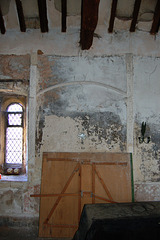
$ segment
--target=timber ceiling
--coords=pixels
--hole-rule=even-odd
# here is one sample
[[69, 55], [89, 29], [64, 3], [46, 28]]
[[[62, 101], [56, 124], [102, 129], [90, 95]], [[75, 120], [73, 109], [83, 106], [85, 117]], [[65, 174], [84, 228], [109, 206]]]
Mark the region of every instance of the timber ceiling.
[[[160, 24], [160, 0], [0, 0], [0, 30], [1, 34], [5, 34], [8, 29], [10, 29], [7, 23], [7, 20], [11, 11], [12, 11], [13, 21], [14, 23], [15, 15], [18, 21], [19, 29], [22, 32], [26, 32], [29, 28], [33, 29], [37, 29], [39, 28], [42, 33], [46, 33], [50, 31], [50, 24], [52, 20], [54, 23], [54, 16], [50, 20], [49, 11], [51, 11], [49, 7], [51, 3], [53, 4], [55, 9], [60, 13], [61, 17], [59, 20], [60, 31], [65, 33], [67, 30], [67, 17], [71, 16], [75, 16], [79, 15], [81, 20], [79, 25], [80, 33], [80, 43], [82, 50], [88, 49], [92, 46], [93, 38], [95, 34], [95, 30], [99, 21], [102, 17], [103, 14], [105, 24], [107, 28], [108, 33], [112, 34], [115, 30], [115, 23], [116, 19], [120, 19], [122, 24], [129, 21], [128, 31], [133, 32], [137, 31], [137, 26], [138, 22], [151, 22], [150, 27], [151, 28], [147, 29], [148, 33], [154, 35], [158, 33]], [[104, 10], [101, 6], [101, 12], [99, 9], [99, 5], [103, 2]], [[107, 15], [107, 9], [109, 9], [108, 18], [107, 16], [105, 20], [105, 11]], [[13, 11], [13, 7], [15, 8], [15, 12]]]

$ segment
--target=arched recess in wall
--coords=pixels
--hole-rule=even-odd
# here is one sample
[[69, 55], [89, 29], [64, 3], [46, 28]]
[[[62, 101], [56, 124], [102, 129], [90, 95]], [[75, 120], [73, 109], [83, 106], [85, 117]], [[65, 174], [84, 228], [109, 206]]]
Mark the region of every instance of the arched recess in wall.
[[124, 96], [125, 98], [127, 94], [125, 91], [124, 91], [118, 88], [116, 88], [107, 84], [102, 83], [98, 82], [90, 81], [77, 81], [73, 82], [70, 82], [59, 84], [54, 85], [47, 88], [38, 92], [37, 95], [38, 98], [41, 95], [54, 89], [57, 89], [63, 87], [77, 85], [93, 85], [106, 88], [107, 89], [109, 89], [118, 93]]
[[[1, 106], [0, 119], [1, 125], [0, 123], [1, 135], [1, 139], [0, 137], [1, 145], [1, 153], [0, 151], [1, 158], [0, 165], [3, 165], [4, 167], [4, 174], [6, 168], [10, 168], [11, 166], [12, 165], [16, 165], [20, 169], [21, 173], [26, 173], [27, 159], [27, 120], [26, 122], [27, 117], [26, 110], [27, 106], [26, 105], [26, 98], [25, 96], [15, 95], [7, 95], [7, 97], [4, 93], [4, 96], [2, 97]], [[22, 135], [23, 140], [22, 153], [23, 153], [22, 164], [17, 164], [19, 165], [13, 164], [7, 164], [6, 166], [5, 159], [5, 153], [6, 147], [5, 143], [6, 135], [6, 112], [9, 105], [16, 103], [14, 104], [19, 104], [22, 106], [23, 110], [23, 137]], [[15, 147], [15, 151], [17, 151], [16, 149]], [[13, 124], [14, 126], [14, 123]]]
[[73, 81], [75, 82], [70, 82], [59, 84], [54, 85], [42, 90], [37, 93], [37, 99], [45, 100], [46, 104], [51, 103], [48, 109], [52, 107], [52, 113], [57, 111], [61, 109], [65, 111], [65, 110], [78, 112], [78, 111], [83, 112], [90, 112], [94, 111], [97, 112], [102, 111], [106, 111], [110, 106], [115, 112], [117, 104], [117, 111], [121, 112], [119, 108], [118, 110], [118, 105], [123, 102], [123, 108], [126, 108], [126, 103], [125, 103], [127, 95], [126, 92], [121, 89], [111, 86], [107, 84], [98, 82], [90, 81]]

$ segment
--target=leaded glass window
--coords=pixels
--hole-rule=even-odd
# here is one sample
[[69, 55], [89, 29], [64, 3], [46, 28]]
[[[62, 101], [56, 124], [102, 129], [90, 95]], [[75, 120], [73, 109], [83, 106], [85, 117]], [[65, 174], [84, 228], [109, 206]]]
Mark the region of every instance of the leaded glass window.
[[5, 147], [6, 145], [5, 152], [5, 162], [9, 164], [22, 164], [23, 158], [23, 107], [21, 104], [17, 103], [13, 103], [9, 105], [6, 110], [6, 142]]

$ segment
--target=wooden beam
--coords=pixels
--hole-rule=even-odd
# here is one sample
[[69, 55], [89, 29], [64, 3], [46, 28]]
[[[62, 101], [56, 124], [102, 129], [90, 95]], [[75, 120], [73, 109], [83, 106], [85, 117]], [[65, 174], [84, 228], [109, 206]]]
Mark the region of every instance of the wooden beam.
[[47, 13], [47, 9], [46, 0], [38, 0], [39, 15], [40, 19], [40, 24], [41, 32], [48, 32], [48, 24]]
[[158, 33], [160, 25], [160, 19], [157, 26], [157, 28], [156, 32]]
[[135, 29], [137, 22], [139, 12], [141, 3], [141, 0], [135, 0], [134, 8], [133, 13], [133, 17], [130, 28], [130, 32], [135, 32]]
[[62, 18], [62, 26], [61, 30], [62, 32], [66, 32], [66, 25], [67, 11], [67, 0], [61, 0], [61, 4]]
[[152, 26], [150, 32], [152, 34], [156, 34], [158, 30], [160, 21], [160, 0], [157, 0], [157, 3], [155, 9], [153, 20]]
[[88, 50], [92, 45], [93, 41], [93, 37], [95, 29], [97, 25], [98, 19], [98, 14], [99, 4], [100, 0], [82, 0], [81, 13], [81, 24], [80, 41], [81, 49], [84, 50]]
[[22, 4], [21, 0], [16, 0], [16, 4], [18, 16], [20, 28], [21, 32], [26, 32], [26, 27], [24, 15], [23, 10]]
[[117, 4], [118, 0], [113, 0], [112, 3], [111, 12], [109, 24], [108, 32], [111, 33], [113, 32], [114, 22], [116, 14], [116, 12]]
[[0, 30], [2, 34], [5, 34], [6, 31], [3, 18], [1, 8], [0, 6]]

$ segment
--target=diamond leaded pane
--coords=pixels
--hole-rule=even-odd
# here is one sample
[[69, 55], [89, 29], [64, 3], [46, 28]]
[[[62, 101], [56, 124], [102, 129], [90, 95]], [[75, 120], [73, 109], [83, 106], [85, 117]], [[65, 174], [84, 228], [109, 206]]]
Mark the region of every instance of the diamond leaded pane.
[[9, 113], [8, 116], [8, 125], [15, 126], [22, 126], [22, 114], [21, 113], [19, 114], [14, 114], [16, 113], [12, 114], [14, 113]]
[[22, 163], [23, 139], [23, 128], [21, 127], [8, 127], [6, 130], [6, 163], [17, 163], [21, 164]]

